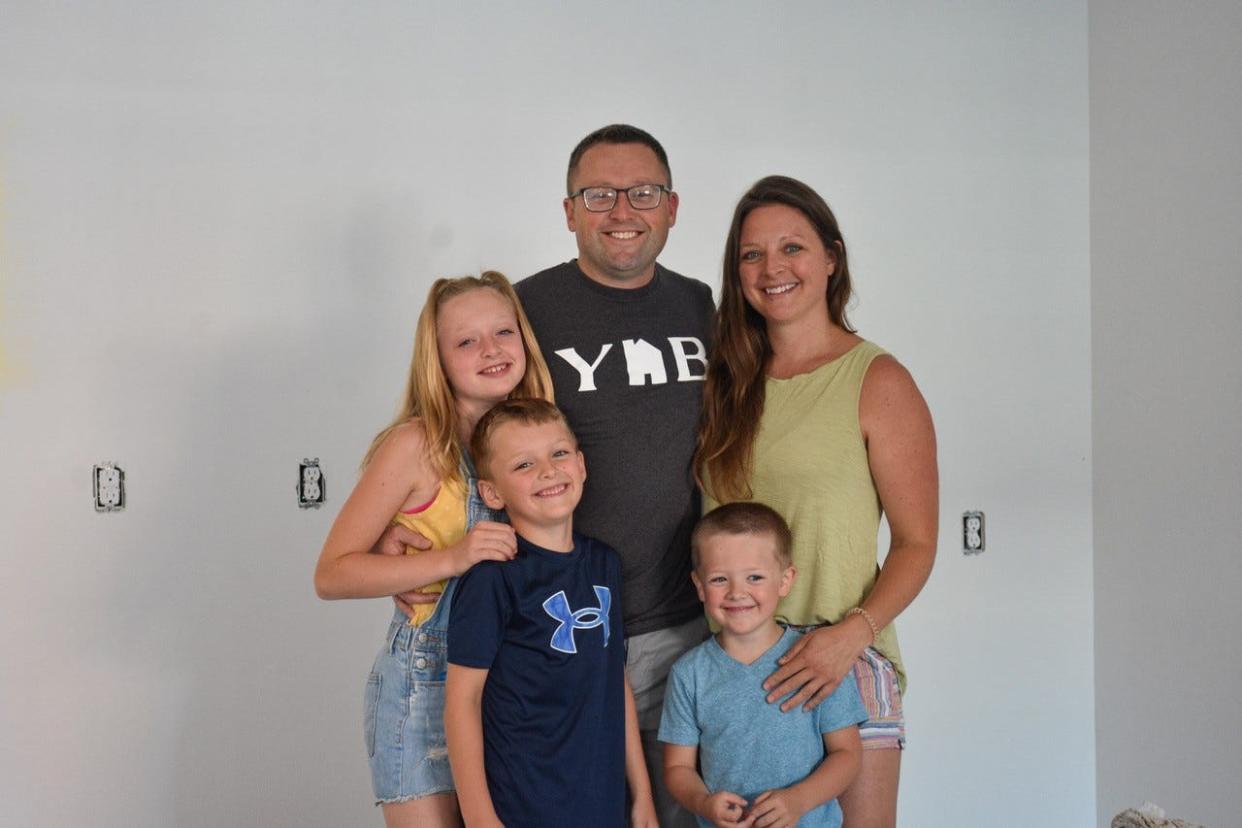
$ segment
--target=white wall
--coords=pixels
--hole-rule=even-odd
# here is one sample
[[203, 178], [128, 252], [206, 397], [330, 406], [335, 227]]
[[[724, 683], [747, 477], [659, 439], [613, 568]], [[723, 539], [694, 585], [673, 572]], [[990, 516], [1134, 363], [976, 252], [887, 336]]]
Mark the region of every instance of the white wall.
[[[0, 672], [0, 797], [8, 822], [26, 825], [375, 825], [358, 723], [363, 679], [389, 615], [384, 602], [320, 604], [309, 587], [313, 560], [365, 444], [396, 404], [415, 315], [431, 278], [494, 266], [518, 276], [573, 255], [559, 206], [566, 154], [582, 134], [609, 121], [633, 121], [657, 134], [670, 152], [683, 208], [663, 261], [715, 285], [727, 216], [744, 187], [767, 172], [792, 173], [822, 190], [842, 219], [861, 296], [854, 321], [913, 369], [939, 423], [943, 486], [942, 556], [928, 589], [900, 625], [912, 678], [901, 809], [903, 826], [1084, 825], [1094, 820], [1086, 7], [1082, 2], [911, 6], [869, 4], [578, 3], [547, 11], [525, 4], [247, 3], [6, 4], [0, 15], [0, 491]], [[128, 473], [130, 505], [123, 514], [96, 515], [90, 507], [89, 467], [116, 459]], [[330, 509], [301, 513], [292, 498], [297, 463], [317, 455], [326, 469]], [[990, 551], [963, 558], [957, 524], [967, 508], [987, 510]]]
[[1152, 799], [1172, 814], [1209, 826], [1239, 825], [1242, 713], [1236, 697], [1242, 680], [1237, 641], [1242, 630], [1242, 544], [1238, 540], [1237, 517], [1242, 496], [1242, 233], [1242, 51], [1242, 7], [1232, 2], [1096, 2], [1090, 12], [1092, 314], [1098, 796], [1100, 822], [1123, 808]]

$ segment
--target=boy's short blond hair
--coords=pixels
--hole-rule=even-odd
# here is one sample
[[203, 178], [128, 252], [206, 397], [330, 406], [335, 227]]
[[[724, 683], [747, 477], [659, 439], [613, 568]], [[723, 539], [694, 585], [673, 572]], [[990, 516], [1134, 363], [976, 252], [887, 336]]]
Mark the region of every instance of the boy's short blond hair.
[[576, 439], [563, 413], [557, 406], [547, 400], [535, 398], [516, 398], [500, 402], [483, 415], [474, 428], [470, 441], [470, 451], [480, 478], [490, 478], [491, 443], [493, 435], [500, 426], [512, 422], [534, 425], [557, 422], [562, 424], [576, 443]]
[[786, 522], [779, 513], [764, 504], [755, 502], [735, 502], [717, 507], [704, 516], [697, 524], [691, 536], [692, 567], [697, 571], [700, 564], [700, 548], [708, 538], [719, 534], [740, 535], [770, 535], [775, 542], [777, 560], [784, 569], [792, 565], [791, 547], [792, 535]]

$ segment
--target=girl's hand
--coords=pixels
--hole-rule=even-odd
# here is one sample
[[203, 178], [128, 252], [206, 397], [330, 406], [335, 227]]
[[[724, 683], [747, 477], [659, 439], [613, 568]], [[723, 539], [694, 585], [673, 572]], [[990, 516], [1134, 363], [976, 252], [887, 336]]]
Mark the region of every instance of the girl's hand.
[[804, 811], [791, 791], [787, 789], [778, 789], [765, 792], [758, 796], [750, 810], [749, 815], [755, 828], [794, 828]]
[[491, 521], [479, 521], [463, 539], [446, 550], [451, 556], [454, 563], [454, 573], [460, 576], [476, 563], [486, 560], [503, 561], [511, 560], [516, 554], [517, 548], [515, 531], [510, 525]]
[[708, 796], [703, 802], [701, 813], [718, 828], [750, 828], [753, 824], [753, 817], [746, 813], [747, 800], [737, 794], [726, 791], [719, 791]]
[[765, 691], [769, 691], [766, 699], [770, 704], [792, 693], [791, 697], [780, 706], [783, 713], [802, 705], [808, 711], [813, 709], [832, 693], [847, 673], [852, 670], [856, 659], [871, 642], [871, 630], [864, 620], [854, 614], [838, 624], [822, 628], [806, 634], [778, 660], [781, 665], [763, 684]]

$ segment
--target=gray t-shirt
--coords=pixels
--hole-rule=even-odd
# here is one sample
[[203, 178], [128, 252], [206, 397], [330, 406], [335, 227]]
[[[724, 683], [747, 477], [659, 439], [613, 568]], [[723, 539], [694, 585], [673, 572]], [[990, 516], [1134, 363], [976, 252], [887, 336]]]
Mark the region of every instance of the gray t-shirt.
[[[746, 666], [725, 653], [713, 636], [675, 662], [670, 674], [658, 739], [669, 744], [698, 746], [703, 780], [710, 792], [726, 790], [752, 801], [763, 792], [790, 786], [808, 777], [825, 757], [823, 734], [864, 722], [868, 718], [851, 671], [833, 693], [811, 712], [799, 709], [781, 713], [779, 703], [767, 703], [762, 684], [778, 667], [777, 661], [802, 635], [787, 628], [778, 642], [754, 662]], [[842, 822], [840, 806], [833, 800], [804, 814], [797, 825], [818, 828], [838, 828]], [[699, 825], [710, 827], [710, 823], [700, 818]]]
[[622, 560], [624, 625], [629, 636], [681, 625], [702, 612], [690, 580], [689, 536], [701, 509], [691, 470], [714, 311], [710, 288], [657, 265], [653, 281], [637, 289], [611, 288], [590, 280], [573, 261], [540, 272], [518, 283], [516, 287], [552, 375], [557, 401], [579, 440], [586, 459], [587, 477], [583, 498], [575, 514], [575, 530], [601, 540], [618, 551]]

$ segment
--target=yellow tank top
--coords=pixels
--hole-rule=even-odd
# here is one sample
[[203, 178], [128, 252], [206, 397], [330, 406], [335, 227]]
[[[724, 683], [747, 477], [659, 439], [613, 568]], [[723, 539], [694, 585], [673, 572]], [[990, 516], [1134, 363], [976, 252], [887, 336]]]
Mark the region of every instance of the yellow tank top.
[[[786, 519], [793, 534], [793, 559], [798, 571], [792, 591], [779, 605], [777, 614], [793, 624], [838, 623], [849, 609], [860, 604], [872, 588], [878, 575], [877, 542], [881, 505], [873, 483], [858, 416], [858, 406], [863, 379], [872, 361], [886, 352], [865, 340], [843, 355], [807, 373], [787, 379], [767, 378], [764, 410], [753, 448], [752, 501], [768, 504]], [[882, 629], [873, 646], [893, 663], [904, 691], [905, 678], [894, 626]], [[704, 494], [704, 510], [720, 505], [710, 495]]]
[[[423, 510], [413, 513], [399, 512], [393, 519], [392, 523], [402, 525], [422, 534], [432, 542], [432, 548], [441, 549], [455, 544], [465, 536], [467, 524], [466, 490], [463, 485], [446, 482], [442, 483], [434, 499]], [[421, 604], [414, 607], [414, 614], [410, 620], [410, 625], [422, 625], [433, 613], [437, 604]], [[446, 585], [445, 580], [422, 587], [419, 591], [426, 593], [441, 593]], [[406, 554], [416, 554], [422, 550], [407, 545]]]

